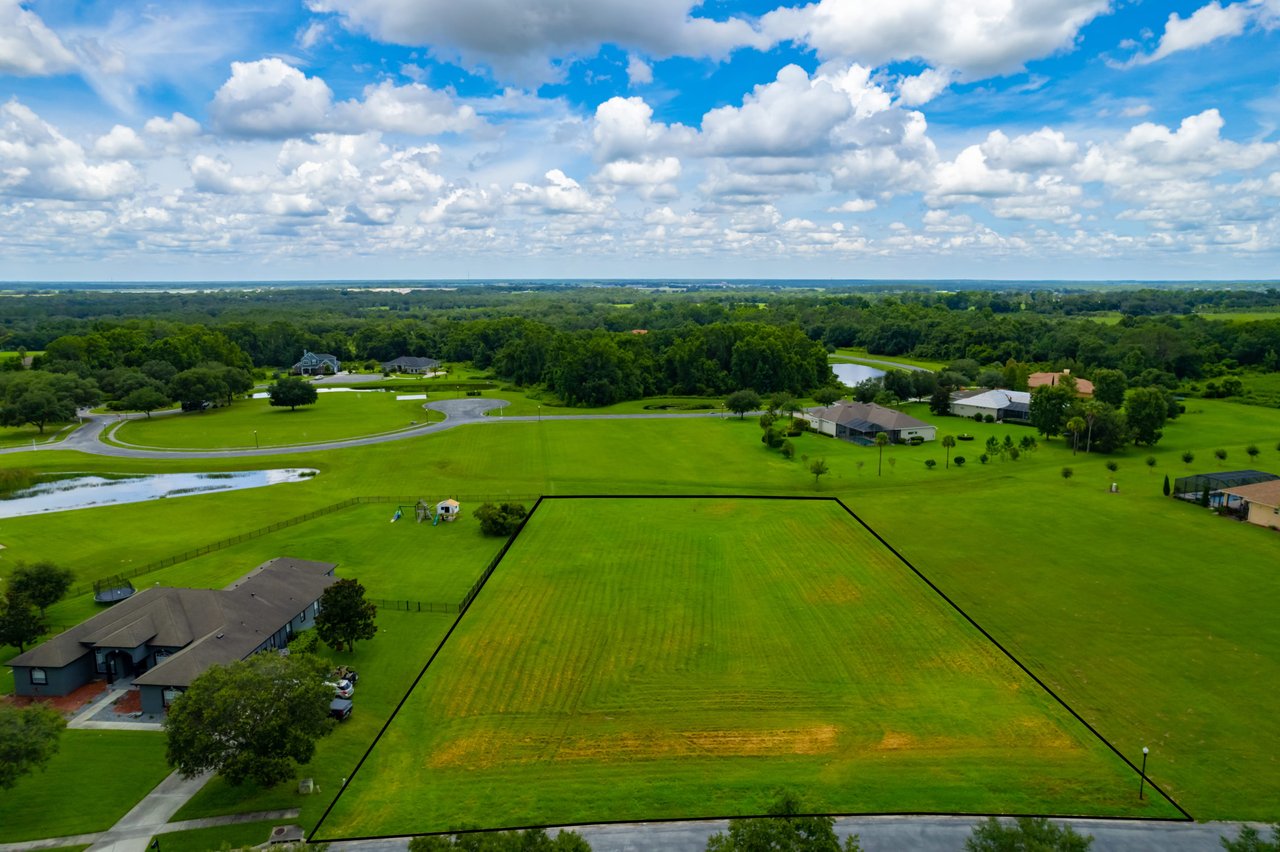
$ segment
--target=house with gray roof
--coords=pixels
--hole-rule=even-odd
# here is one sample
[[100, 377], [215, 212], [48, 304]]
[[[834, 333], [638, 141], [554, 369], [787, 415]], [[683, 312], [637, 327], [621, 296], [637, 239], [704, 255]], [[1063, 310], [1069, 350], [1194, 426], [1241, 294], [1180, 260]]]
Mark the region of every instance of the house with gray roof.
[[390, 373], [421, 374], [433, 372], [442, 365], [440, 361], [432, 358], [411, 356], [402, 356], [391, 361], [381, 363], [382, 372]]
[[319, 354], [304, 350], [303, 357], [291, 369], [291, 373], [298, 375], [332, 375], [340, 372], [340, 361], [335, 355], [323, 353]]
[[892, 442], [899, 443], [930, 441], [936, 439], [936, 428], [932, 425], [896, 410], [872, 403], [860, 403], [843, 400], [830, 406], [806, 409], [802, 414], [815, 432], [863, 444], [870, 444], [878, 433], [886, 433]]
[[97, 678], [113, 682], [129, 677], [140, 689], [143, 712], [159, 714], [207, 668], [244, 659], [256, 652], [284, 647], [295, 632], [313, 626], [323, 590], [336, 581], [334, 564], [283, 557], [270, 560], [223, 590], [151, 587], [10, 660], [17, 696], [63, 696]]
[[989, 415], [997, 422], [1030, 423], [1030, 412], [1031, 392], [999, 389], [977, 391], [960, 391], [951, 396], [950, 410], [953, 415], [964, 417], [972, 417], [976, 414], [985, 417]]

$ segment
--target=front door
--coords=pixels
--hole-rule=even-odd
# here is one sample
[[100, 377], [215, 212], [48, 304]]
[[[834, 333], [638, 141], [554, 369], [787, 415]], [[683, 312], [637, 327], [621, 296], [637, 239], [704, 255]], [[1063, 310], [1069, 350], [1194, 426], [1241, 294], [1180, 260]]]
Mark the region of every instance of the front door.
[[123, 651], [116, 650], [108, 653], [106, 658], [108, 683], [113, 683], [117, 680], [129, 677], [135, 672], [131, 655]]

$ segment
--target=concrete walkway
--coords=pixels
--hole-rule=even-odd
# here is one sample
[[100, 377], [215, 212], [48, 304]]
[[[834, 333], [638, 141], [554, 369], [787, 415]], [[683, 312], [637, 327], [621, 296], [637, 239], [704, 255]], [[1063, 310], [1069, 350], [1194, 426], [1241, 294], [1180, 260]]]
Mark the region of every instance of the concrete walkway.
[[100, 698], [80, 711], [67, 723], [67, 727], [73, 729], [90, 728], [102, 723], [93, 723], [89, 721], [94, 715], [115, 702], [127, 693], [128, 688], [110, 688]]
[[213, 777], [213, 773], [207, 773], [192, 779], [185, 779], [175, 771], [167, 777], [109, 830], [101, 834], [90, 848], [93, 852], [145, 852], [150, 837], [168, 824], [171, 818]]
[[[148, 828], [144, 840], [149, 840], [152, 836], [197, 829], [262, 822], [277, 822], [297, 819], [301, 812], [297, 809], [286, 809], [188, 820], [168, 823], [155, 829]], [[94, 844], [106, 836], [107, 832], [93, 833], [6, 844], [0, 844], [0, 852], [22, 852]], [[264, 824], [264, 840], [267, 832]], [[117, 845], [109, 848], [123, 848]]]

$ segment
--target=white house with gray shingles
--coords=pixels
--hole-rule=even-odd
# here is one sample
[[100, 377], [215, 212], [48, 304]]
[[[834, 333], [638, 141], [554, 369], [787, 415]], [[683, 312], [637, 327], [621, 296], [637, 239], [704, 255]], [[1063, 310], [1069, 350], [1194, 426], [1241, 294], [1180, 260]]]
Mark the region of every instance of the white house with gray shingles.
[[806, 409], [802, 414], [815, 432], [860, 443], [870, 443], [877, 433], [886, 432], [892, 442], [905, 443], [917, 437], [922, 441], [935, 440], [936, 428], [932, 425], [893, 409], [871, 403], [860, 403], [843, 400], [830, 406]]
[[96, 679], [116, 680], [128, 677], [140, 688], [143, 712], [159, 714], [206, 669], [246, 658], [255, 652], [284, 647], [295, 632], [313, 626], [323, 590], [336, 581], [334, 564], [282, 557], [266, 562], [224, 590], [150, 587], [9, 661], [14, 673], [15, 693], [21, 696], [63, 696]]
[[950, 409], [953, 415], [972, 418], [976, 413], [985, 416], [990, 415], [998, 422], [1007, 422], [1030, 423], [1031, 392], [997, 389], [980, 391], [963, 391], [952, 395]]

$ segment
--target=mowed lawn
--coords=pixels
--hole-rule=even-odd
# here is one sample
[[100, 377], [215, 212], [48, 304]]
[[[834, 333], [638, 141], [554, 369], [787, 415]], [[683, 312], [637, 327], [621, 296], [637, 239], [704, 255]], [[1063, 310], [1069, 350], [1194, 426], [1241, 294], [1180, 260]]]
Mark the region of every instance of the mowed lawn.
[[170, 773], [164, 759], [164, 736], [154, 732], [134, 732], [67, 730], [61, 734], [59, 751], [43, 770], [20, 778], [15, 786], [0, 795], [0, 843], [65, 836], [108, 829]]
[[1138, 802], [1135, 773], [833, 502], [717, 499], [545, 500], [319, 830], [320, 839], [438, 831], [469, 825], [491, 827], [762, 813], [778, 787], [792, 788], [813, 810], [833, 812], [986, 812], [1179, 816], [1172, 806], [1157, 795]]
[[145, 417], [131, 415], [110, 435], [114, 441], [128, 445], [173, 449], [250, 448], [257, 446], [271, 447], [330, 441], [395, 431], [442, 418], [441, 414], [425, 410], [422, 405], [429, 400], [398, 400], [393, 392], [331, 392], [320, 394], [317, 403], [294, 410], [270, 406], [267, 399], [238, 400], [231, 406], [203, 411]]

